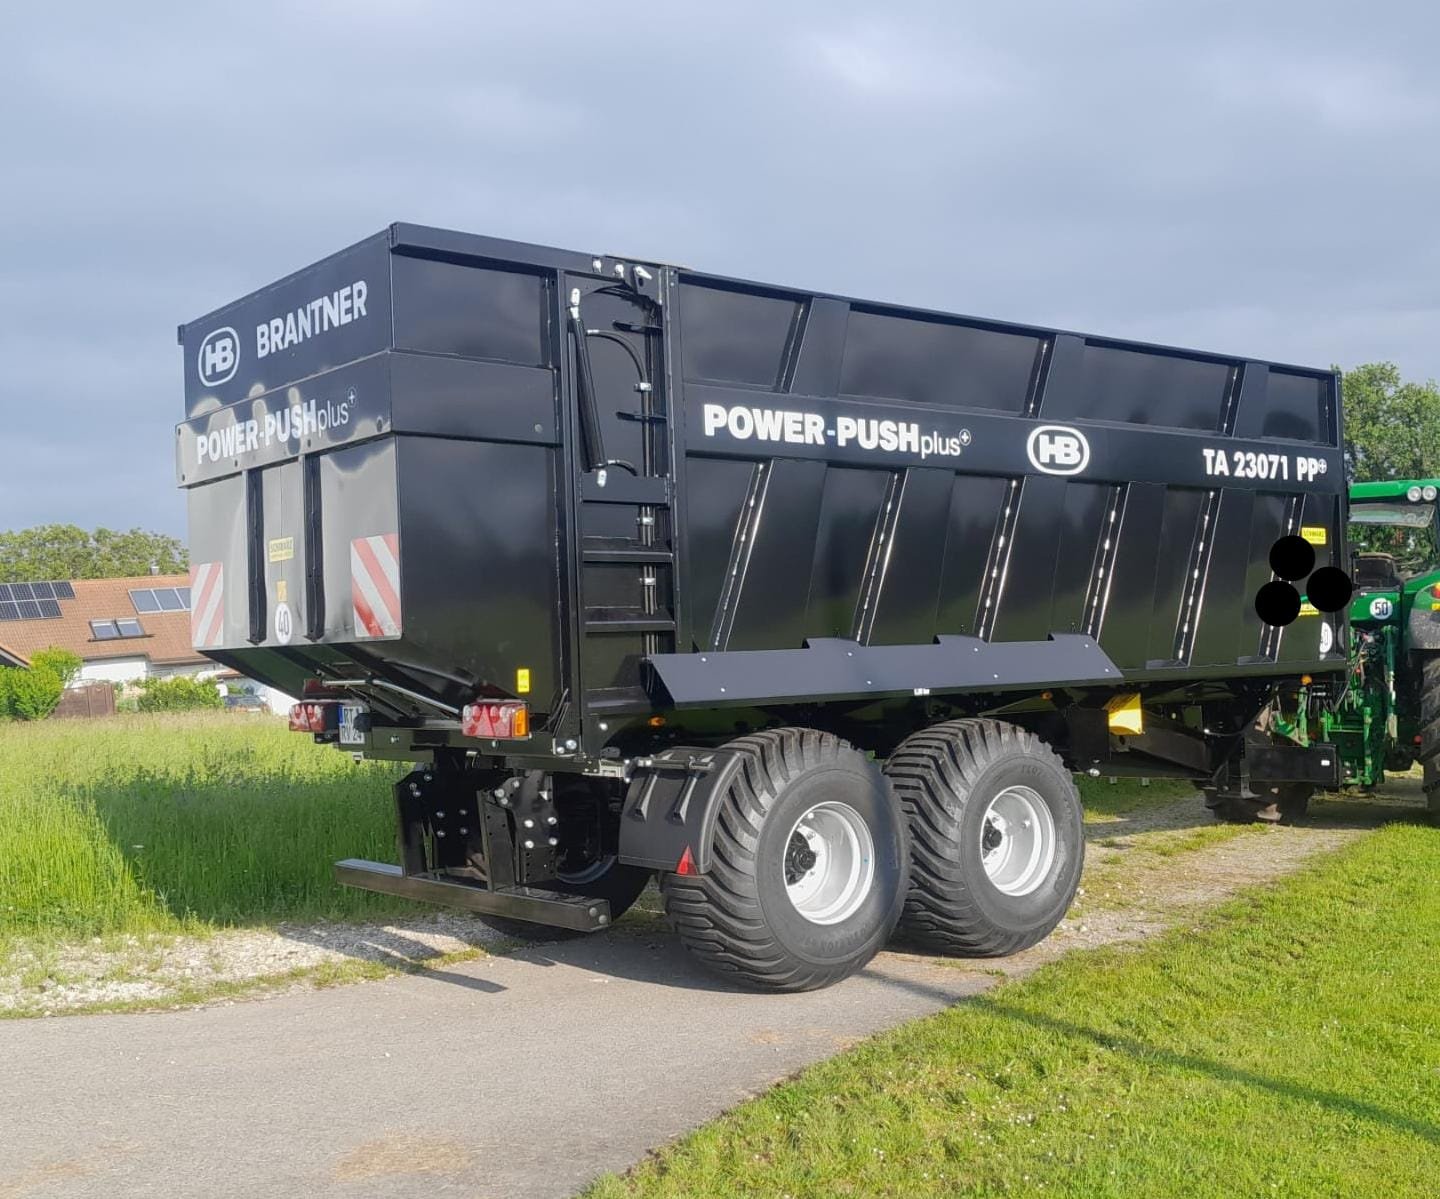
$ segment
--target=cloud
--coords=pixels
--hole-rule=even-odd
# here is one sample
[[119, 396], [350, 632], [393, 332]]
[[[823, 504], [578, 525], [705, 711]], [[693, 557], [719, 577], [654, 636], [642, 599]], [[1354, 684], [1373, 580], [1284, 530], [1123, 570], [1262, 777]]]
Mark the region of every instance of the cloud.
[[1133, 0], [976, 6], [926, 2], [886, 7], [833, 0], [620, 9], [537, 0], [524, 5], [357, 3], [119, 6], [22, 6], [8, 16], [0, 127], [0, 397], [7, 470], [0, 472], [0, 526], [57, 520], [184, 529], [171, 455], [182, 385], [174, 328], [399, 218], [930, 307], [1324, 365], [1391, 357], [1412, 377], [1440, 376], [1434, 281], [1440, 277], [1440, 230], [1431, 213], [1440, 178], [1440, 91], [1429, 61], [1440, 11], [1412, 0], [1375, 13], [1325, 0], [1159, 6]]

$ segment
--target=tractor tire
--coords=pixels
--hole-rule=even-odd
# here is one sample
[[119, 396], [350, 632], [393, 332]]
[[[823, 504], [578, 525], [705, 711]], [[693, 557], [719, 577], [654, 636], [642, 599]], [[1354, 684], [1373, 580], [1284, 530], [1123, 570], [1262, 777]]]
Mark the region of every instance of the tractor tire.
[[1071, 775], [1058, 756], [1032, 732], [992, 719], [962, 719], [939, 724], [905, 739], [884, 766], [907, 815], [911, 843], [910, 884], [900, 924], [901, 935], [920, 946], [947, 954], [990, 957], [1012, 954], [1039, 942], [1055, 928], [1070, 906], [1079, 883], [1084, 857], [1082, 807]]
[[1423, 769], [1423, 787], [1428, 809], [1432, 816], [1440, 817], [1440, 654], [1427, 654], [1422, 658], [1420, 688], [1420, 731], [1421, 741], [1418, 755]]
[[864, 754], [831, 734], [791, 727], [752, 734], [728, 743], [726, 749], [742, 755], [742, 766], [724, 795], [719, 796], [710, 868], [703, 874], [662, 874], [661, 887], [667, 918], [688, 951], [705, 967], [751, 988], [799, 992], [830, 985], [860, 970], [890, 938], [905, 898], [906, 864], [904, 816], [883, 774]]

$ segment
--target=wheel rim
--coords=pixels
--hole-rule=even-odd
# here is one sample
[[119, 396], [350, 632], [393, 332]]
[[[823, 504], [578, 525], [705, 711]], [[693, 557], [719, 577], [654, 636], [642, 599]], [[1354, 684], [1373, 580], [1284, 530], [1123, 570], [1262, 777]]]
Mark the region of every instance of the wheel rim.
[[981, 858], [988, 879], [1002, 893], [1013, 896], [1023, 896], [1035, 891], [1050, 873], [1055, 859], [1057, 841], [1053, 816], [1039, 794], [1029, 787], [1012, 786], [997, 794], [986, 809], [981, 830]]
[[855, 913], [869, 894], [874, 881], [874, 854], [872, 834], [857, 810], [841, 802], [827, 801], [813, 806], [798, 819], [787, 838], [783, 868], [787, 894], [799, 914], [812, 923], [823, 925], [837, 924]]

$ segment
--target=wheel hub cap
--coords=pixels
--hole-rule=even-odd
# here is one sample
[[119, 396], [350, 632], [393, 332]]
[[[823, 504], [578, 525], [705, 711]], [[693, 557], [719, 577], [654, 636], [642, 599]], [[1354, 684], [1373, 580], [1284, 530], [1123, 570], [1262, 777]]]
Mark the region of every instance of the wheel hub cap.
[[1014, 896], [1027, 895], [1039, 888], [1050, 873], [1055, 861], [1057, 840], [1053, 815], [1037, 792], [1027, 786], [1013, 786], [1002, 791], [993, 798], [985, 812], [980, 839], [981, 858], [988, 879], [1002, 893]]
[[787, 839], [784, 863], [784, 879], [788, 897], [802, 916], [813, 923], [825, 925], [839, 923], [853, 914], [867, 898], [874, 881], [874, 841], [864, 820], [854, 808], [835, 800], [816, 804], [799, 818]]

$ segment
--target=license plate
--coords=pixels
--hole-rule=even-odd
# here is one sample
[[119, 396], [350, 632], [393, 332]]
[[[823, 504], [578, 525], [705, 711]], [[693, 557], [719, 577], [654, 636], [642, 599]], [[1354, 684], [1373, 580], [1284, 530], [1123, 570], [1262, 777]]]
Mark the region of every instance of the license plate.
[[365, 741], [365, 723], [362, 719], [367, 710], [361, 705], [343, 704], [340, 708], [339, 731], [339, 743], [349, 745], [363, 745]]

